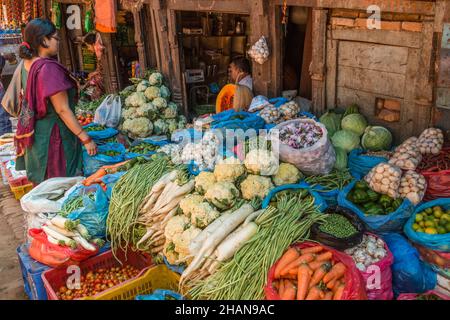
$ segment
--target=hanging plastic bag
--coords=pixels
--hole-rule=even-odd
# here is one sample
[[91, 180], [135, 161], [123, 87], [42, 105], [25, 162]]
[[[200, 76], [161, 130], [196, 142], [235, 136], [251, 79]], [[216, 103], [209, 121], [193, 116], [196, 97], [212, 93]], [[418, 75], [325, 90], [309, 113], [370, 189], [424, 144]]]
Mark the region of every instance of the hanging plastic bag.
[[86, 13], [84, 23], [84, 28], [86, 33], [89, 33], [94, 30], [93, 13], [93, 12], [90, 8]]
[[135, 300], [185, 300], [182, 295], [173, 291], [169, 290], [157, 289], [152, 294], [148, 295], [140, 295], [136, 296]]
[[75, 249], [71, 249], [71, 248], [54, 244], [49, 242], [46, 235], [42, 229], [29, 229], [29, 235], [33, 238], [29, 248], [29, 255], [34, 259], [44, 264], [55, 268], [78, 264], [82, 261], [97, 254], [99, 250], [97, 246], [95, 251], [90, 251], [79, 246]]
[[414, 211], [414, 207], [408, 199], [404, 199], [401, 205], [395, 211], [385, 215], [377, 215], [369, 216], [364, 214], [357, 206], [347, 199], [347, 196], [354, 186], [357, 181], [353, 181], [343, 189], [341, 190], [338, 196], [338, 205], [349, 209], [358, 215], [361, 220], [366, 224], [371, 231], [377, 232], [385, 232], [400, 231], [403, 227]]
[[[271, 131], [272, 135], [272, 145], [279, 145], [279, 152], [280, 160], [294, 165], [303, 173], [308, 175], [325, 174], [330, 173], [334, 166], [336, 158], [336, 155], [333, 146], [328, 138], [326, 129], [324, 125], [311, 119], [297, 119], [293, 120], [287, 121], [278, 125]], [[311, 123], [321, 128], [323, 135], [313, 146], [300, 149], [295, 149], [288, 145], [281, 142], [279, 136], [275, 133], [288, 125], [298, 123], [298, 122]]]
[[437, 274], [429, 267], [420, 260], [418, 251], [402, 236], [400, 234], [392, 233], [386, 233], [381, 235], [391, 252], [394, 258], [394, 262], [391, 267], [392, 273], [394, 295], [411, 292], [422, 293], [435, 288], [437, 281]]
[[350, 153], [348, 159], [348, 167], [352, 176], [357, 179], [361, 179], [368, 174], [371, 169], [380, 163], [389, 161], [386, 157], [377, 156], [373, 156], [365, 155], [363, 149], [353, 149]]
[[61, 7], [60, 3], [56, 2], [53, 2], [52, 7], [52, 11], [51, 9], [52, 14], [51, 16], [51, 20], [55, 26], [57, 30], [61, 29], [62, 23]]
[[248, 112], [255, 112], [260, 110], [270, 104], [268, 98], [264, 96], [260, 95], [258, 95], [252, 99], [252, 101], [248, 110]]
[[[98, 142], [99, 140], [103, 140], [111, 138], [117, 135], [119, 132], [117, 129], [113, 128], [107, 128], [105, 127], [104, 129], [95, 131], [88, 131], [87, 133], [94, 141]], [[85, 129], [91, 127], [99, 126], [100, 125], [94, 122], [82, 127]]]
[[26, 212], [38, 214], [39, 213], [59, 212], [66, 197], [80, 184], [84, 177], [59, 177], [57, 178], [52, 178], [44, 181], [34, 188], [28, 193], [22, 197], [20, 201], [22, 209]]
[[[418, 206], [404, 227], [404, 231], [406, 235], [410, 240], [427, 248], [440, 251], [446, 252], [450, 252], [450, 230], [446, 230], [448, 233], [440, 234], [429, 234], [422, 232], [416, 232], [413, 228], [413, 226], [416, 222], [416, 216], [428, 208], [432, 208], [438, 206], [445, 210], [450, 210], [450, 198], [443, 198], [424, 203]], [[439, 226], [445, 230], [447, 225], [450, 224], [450, 220], [445, 220], [447, 221], [443, 226]]]
[[248, 52], [249, 56], [256, 62], [261, 65], [265, 63], [267, 61], [270, 54], [268, 45], [266, 40], [264, 36], [261, 36], [261, 37], [251, 48]]
[[[69, 195], [66, 201], [69, 201], [75, 197], [82, 197], [83, 203], [84, 206], [70, 213], [67, 218], [71, 220], [79, 220], [81, 224], [87, 228], [90, 236], [98, 238], [104, 238], [106, 235], [106, 221], [109, 210], [109, 201], [106, 192], [97, 184], [87, 187], [82, 186]], [[91, 198], [90, 194], [93, 194], [93, 199]]]
[[444, 294], [434, 290], [431, 290], [421, 294], [413, 293], [404, 293], [399, 295], [397, 299], [398, 300], [450, 300], [450, 296], [448, 296]]
[[126, 151], [125, 147], [121, 144], [113, 143], [109, 143], [104, 145], [98, 146], [97, 153], [95, 156], [90, 156], [85, 149], [83, 152], [83, 170], [86, 176], [90, 176], [103, 166], [116, 164], [125, 160], [125, 155]]
[[[356, 267], [352, 258], [344, 253], [333, 249], [322, 244], [324, 250], [332, 252], [332, 261], [335, 263], [341, 262], [347, 267], [344, 276], [345, 288], [340, 300], [366, 300], [367, 298], [364, 282], [361, 275]], [[278, 261], [269, 269], [267, 285], [265, 286], [266, 300], [279, 300], [281, 299], [273, 285], [275, 278], [275, 269], [278, 263]], [[296, 243], [293, 246], [301, 250], [302, 249], [310, 247], [317, 246], [317, 243], [311, 242]]]
[[114, 128], [118, 126], [120, 121], [121, 113], [121, 108], [122, 108], [120, 96], [111, 94], [110, 93], [103, 101], [97, 109], [96, 108], [94, 119], [94, 123], [105, 126], [110, 128]]

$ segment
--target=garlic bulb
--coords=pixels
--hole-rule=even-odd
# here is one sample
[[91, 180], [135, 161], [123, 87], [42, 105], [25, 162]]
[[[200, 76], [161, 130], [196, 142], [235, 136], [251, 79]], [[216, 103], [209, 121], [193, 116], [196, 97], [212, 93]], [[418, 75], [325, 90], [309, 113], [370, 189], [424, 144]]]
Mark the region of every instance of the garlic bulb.
[[413, 137], [407, 139], [404, 143], [395, 149], [394, 155], [390, 158], [389, 163], [395, 165], [404, 170], [415, 170], [419, 164], [422, 160], [422, 155], [417, 145], [417, 138]]
[[281, 115], [284, 119], [285, 120], [290, 120], [296, 117], [299, 112], [300, 112], [300, 108], [298, 104], [294, 101], [290, 101], [284, 104], [279, 107], [279, 112], [280, 110]]
[[251, 48], [248, 52], [249, 56], [256, 62], [259, 64], [263, 64], [264, 62], [268, 60], [269, 54], [269, 49], [267, 43], [267, 42], [264, 36], [261, 36], [261, 37]]
[[424, 176], [412, 170], [408, 170], [403, 176], [400, 183], [399, 193], [401, 198], [408, 198], [415, 206], [423, 199], [426, 189], [427, 185], [426, 180]]
[[422, 132], [418, 139], [417, 144], [418, 148], [422, 154], [439, 154], [442, 148], [444, 141], [444, 136], [442, 130], [437, 128], [428, 128]]
[[359, 245], [345, 250], [345, 253], [349, 254], [352, 257], [356, 264], [356, 266], [360, 271], [365, 272], [369, 266], [378, 262], [387, 256], [387, 252], [385, 248], [385, 242], [380, 238], [375, 237], [371, 235], [364, 234], [362, 241]]
[[381, 163], [376, 166], [366, 175], [364, 179], [369, 185], [371, 189], [377, 192], [388, 195], [393, 198], [398, 198], [399, 194], [398, 190], [400, 185], [401, 177], [402, 172], [400, 168], [392, 164], [388, 163]]
[[276, 122], [280, 117], [280, 111], [276, 107], [272, 105], [268, 105], [260, 112], [259, 116], [264, 119], [265, 122], [269, 124], [272, 123]]

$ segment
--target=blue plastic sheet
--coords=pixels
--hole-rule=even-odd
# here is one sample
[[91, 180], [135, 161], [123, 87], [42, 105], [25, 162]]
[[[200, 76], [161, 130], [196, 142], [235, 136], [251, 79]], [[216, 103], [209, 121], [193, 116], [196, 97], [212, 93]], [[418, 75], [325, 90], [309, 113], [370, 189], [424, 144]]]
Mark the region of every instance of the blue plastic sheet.
[[[214, 121], [211, 125], [211, 129], [220, 129], [225, 130], [227, 129], [232, 130], [241, 129], [245, 131], [249, 129], [259, 130], [264, 128], [265, 122], [262, 118], [257, 115], [256, 114], [242, 111], [241, 112], [237, 112], [232, 109], [213, 115], [212, 117]], [[236, 117], [244, 117], [241, 119]]]
[[[86, 187], [82, 186], [78, 188], [71, 193], [66, 201], [68, 201], [74, 197], [82, 195], [83, 201], [83, 207], [70, 213], [67, 218], [71, 220], [80, 220], [80, 223], [87, 228], [91, 236], [103, 238], [106, 236], [106, 222], [109, 210], [109, 200], [107, 194], [98, 184]], [[94, 200], [90, 199], [88, 195], [94, 193], [95, 195]]]
[[422, 293], [435, 288], [437, 281], [437, 274], [427, 265], [420, 260], [419, 252], [404, 237], [399, 234], [391, 233], [386, 233], [381, 235], [394, 257], [394, 261], [391, 267], [392, 272], [393, 288], [394, 294], [398, 295], [402, 293]]
[[[105, 128], [104, 130], [98, 131], [91, 131], [86, 133], [94, 140], [101, 140], [108, 139], [118, 134], [119, 132], [117, 129], [113, 128]], [[83, 127], [83, 129], [89, 128], [90, 127], [97, 126], [99, 125], [95, 123], [91, 123]]]
[[[167, 140], [157, 141], [155, 141], [149, 138], [145, 138], [147, 139], [142, 139], [134, 141], [131, 145], [130, 148], [140, 144], [144, 142], [150, 144], [160, 147], [161, 147], [169, 143]], [[135, 158], [141, 156], [150, 156], [156, 153], [156, 151], [152, 151], [145, 154], [141, 154], [129, 152], [126, 152], [125, 157], [126, 160]]]
[[450, 198], [442, 198], [427, 202], [417, 206], [413, 214], [404, 227], [404, 231], [406, 235], [410, 240], [423, 246], [430, 249], [440, 251], [446, 252], [450, 252], [450, 233], [433, 235], [428, 234], [420, 232], [415, 232], [412, 227], [415, 221], [416, 214], [417, 214], [428, 208], [439, 206], [446, 210], [450, 209]]
[[[97, 154], [94, 156], [90, 156], [84, 148], [82, 157], [83, 159], [83, 169], [85, 176], [90, 176], [103, 166], [115, 164], [121, 162], [125, 160], [125, 154], [126, 150], [124, 146], [120, 144], [116, 143], [110, 143], [98, 146], [97, 150]], [[120, 154], [116, 156], [108, 156], [101, 153], [103, 152], [112, 151], [110, 150], [119, 152]]]
[[111, 199], [111, 196], [113, 188], [115, 184], [120, 178], [120, 177], [126, 173], [126, 171], [121, 171], [123, 172], [118, 172], [113, 174], [109, 174], [102, 177], [102, 182], [106, 184], [107, 188], [106, 193], [108, 197], [108, 199]]
[[163, 257], [164, 262], [165, 264], [170, 270], [179, 274], [182, 274], [184, 272], [185, 268], [183, 265], [173, 265], [169, 264], [166, 258], [167, 257]]
[[304, 182], [302, 182], [298, 184], [289, 184], [280, 186], [275, 188], [270, 191], [268, 195], [264, 198], [262, 204], [262, 208], [267, 208], [269, 205], [272, 197], [277, 193], [281, 191], [292, 189], [307, 189], [309, 192], [314, 198], [314, 204], [319, 207], [320, 211], [322, 211], [326, 210], [328, 206], [326, 202], [320, 195], [320, 194], [315, 191], [313, 191], [310, 185]]
[[401, 231], [403, 227], [414, 211], [414, 205], [407, 199], [405, 199], [398, 209], [390, 214], [384, 215], [368, 216], [363, 213], [357, 206], [347, 199], [347, 195], [354, 187], [356, 180], [354, 180], [340, 191], [338, 198], [338, 202], [339, 206], [352, 210], [361, 220], [365, 222], [369, 229], [374, 232], [384, 232]]
[[170, 290], [156, 289], [152, 294], [148, 295], [140, 295], [136, 296], [135, 300], [185, 300], [181, 294], [174, 292]]
[[355, 149], [350, 152], [348, 159], [348, 165], [350, 172], [353, 177], [357, 179], [361, 179], [368, 174], [371, 169], [380, 163], [387, 162], [387, 159], [383, 157], [364, 155], [362, 149]]

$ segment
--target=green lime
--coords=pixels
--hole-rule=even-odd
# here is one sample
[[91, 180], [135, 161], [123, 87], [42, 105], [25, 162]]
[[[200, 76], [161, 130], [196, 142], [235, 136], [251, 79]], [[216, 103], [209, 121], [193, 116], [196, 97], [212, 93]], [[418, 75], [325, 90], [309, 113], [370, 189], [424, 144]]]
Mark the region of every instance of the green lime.
[[430, 234], [436, 234], [438, 233], [436, 229], [431, 227], [425, 229], [425, 233]]
[[440, 225], [437, 229], [438, 233], [441, 234], [446, 234], [447, 232], [445, 228], [441, 226]]
[[421, 214], [417, 214], [415, 220], [417, 222], [423, 221], [423, 215]]
[[441, 220], [442, 220], [450, 222], [450, 214], [446, 213], [441, 216]]
[[433, 210], [432, 208], [428, 208], [423, 211], [429, 214], [430, 214], [434, 211]]
[[416, 231], [420, 228], [420, 225], [416, 223], [415, 222], [412, 226], [413, 230]]
[[422, 221], [420, 222], [419, 223], [419, 224], [422, 228], [425, 227], [425, 223], [426, 222]]
[[447, 223], [445, 227], [448, 233], [450, 233], [450, 223]]
[[416, 230], [416, 232], [420, 232], [423, 233], [424, 231], [424, 229], [422, 228], [420, 228]]
[[431, 209], [434, 211], [438, 210], [442, 210], [440, 206], [435, 206]]
[[442, 211], [435, 211], [434, 213], [434, 217], [437, 218], [438, 218], [442, 217], [443, 213]]
[[425, 227], [434, 227], [435, 225], [436, 224], [432, 221], [426, 221], [425, 223]]

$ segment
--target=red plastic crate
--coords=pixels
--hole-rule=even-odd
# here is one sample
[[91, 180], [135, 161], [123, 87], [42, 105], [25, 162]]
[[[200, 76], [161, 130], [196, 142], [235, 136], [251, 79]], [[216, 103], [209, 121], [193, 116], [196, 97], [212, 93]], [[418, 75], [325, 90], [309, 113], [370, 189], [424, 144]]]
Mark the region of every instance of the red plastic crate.
[[3, 161], [2, 164], [5, 174], [7, 180], [11, 188], [14, 188], [27, 185], [31, 183], [30, 182], [26, 176], [18, 177], [20, 178], [13, 179], [11, 171], [7, 168], [6, 169], [6, 165]]
[[[152, 265], [152, 260], [149, 256], [145, 256], [140, 253], [129, 250], [125, 260], [125, 255], [123, 251], [118, 251], [116, 255], [124, 265], [130, 265], [140, 270], [140, 272], [137, 276], [97, 294], [96, 296], [117, 288], [130, 281], [135, 279], [141, 275]], [[42, 275], [42, 278], [49, 300], [59, 300], [56, 294], [60, 287], [66, 284], [67, 278], [71, 275], [67, 273], [67, 268], [56, 268], [45, 271]], [[114, 257], [111, 250], [108, 250], [107, 252], [88, 259], [80, 263], [79, 266], [81, 270], [81, 275], [85, 275], [90, 271], [94, 271], [103, 268], [121, 267], [121, 263]]]

